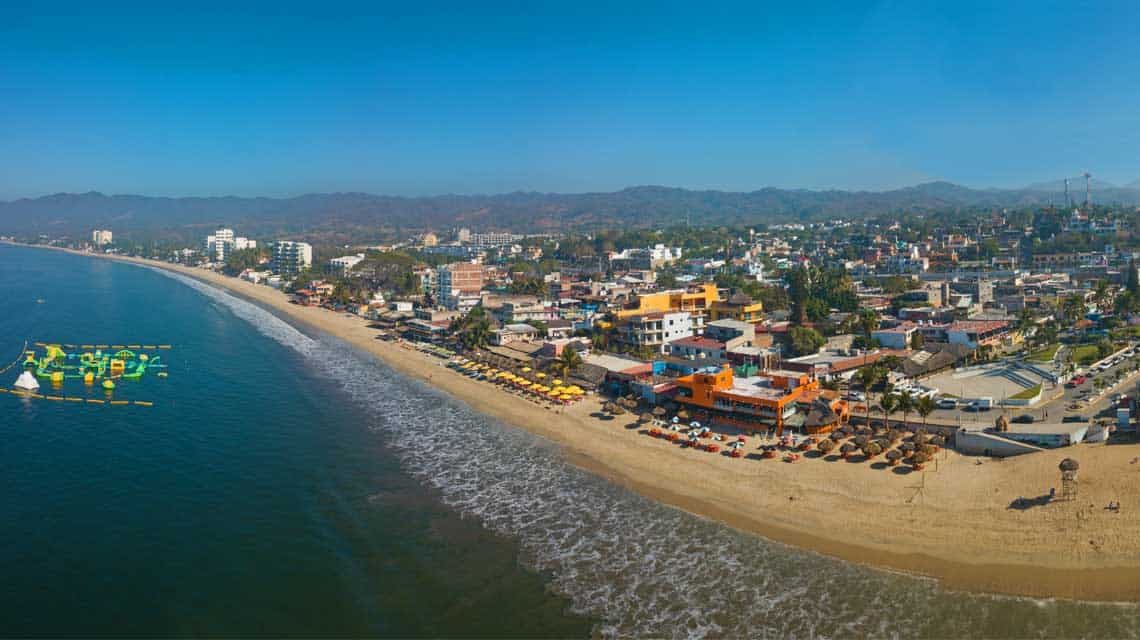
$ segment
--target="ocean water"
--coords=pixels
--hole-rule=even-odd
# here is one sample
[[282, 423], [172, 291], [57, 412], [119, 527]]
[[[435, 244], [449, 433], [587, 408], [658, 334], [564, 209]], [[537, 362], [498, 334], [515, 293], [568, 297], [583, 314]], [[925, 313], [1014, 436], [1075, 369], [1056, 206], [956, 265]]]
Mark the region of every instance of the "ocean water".
[[804, 637], [1135, 637], [1140, 635], [1140, 610], [1135, 606], [1002, 597], [946, 591], [930, 580], [872, 570], [774, 543], [654, 503], [570, 466], [550, 443], [507, 427], [327, 336], [309, 334], [249, 303], [187, 278], [88, 258], [0, 246], [0, 361], [14, 358], [24, 340], [173, 342], [169, 379], [148, 379], [121, 393], [157, 402], [155, 407], [101, 407], [0, 397], [5, 526], [0, 534], [0, 635], [232, 635]]

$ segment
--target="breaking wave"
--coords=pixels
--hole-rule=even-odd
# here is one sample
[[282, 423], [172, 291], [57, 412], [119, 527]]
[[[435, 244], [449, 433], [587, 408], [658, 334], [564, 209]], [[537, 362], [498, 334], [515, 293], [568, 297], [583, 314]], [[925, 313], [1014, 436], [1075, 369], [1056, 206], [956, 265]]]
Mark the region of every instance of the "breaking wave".
[[571, 600], [573, 612], [600, 620], [597, 633], [604, 636], [708, 637], [880, 637], [1011, 636], [1022, 637], [1140, 637], [1140, 614], [1135, 606], [989, 596], [945, 591], [934, 581], [868, 569], [755, 537], [656, 503], [574, 467], [549, 442], [486, 417], [439, 390], [401, 376], [378, 361], [330, 337], [310, 338], [268, 311], [196, 280], [164, 272], [225, 306], [262, 333], [308, 357], [316, 369], [341, 382], [348, 397], [366, 410], [372, 428], [382, 433], [408, 472], [436, 490], [443, 502], [498, 533], [519, 541], [524, 563], [548, 577], [551, 588]]

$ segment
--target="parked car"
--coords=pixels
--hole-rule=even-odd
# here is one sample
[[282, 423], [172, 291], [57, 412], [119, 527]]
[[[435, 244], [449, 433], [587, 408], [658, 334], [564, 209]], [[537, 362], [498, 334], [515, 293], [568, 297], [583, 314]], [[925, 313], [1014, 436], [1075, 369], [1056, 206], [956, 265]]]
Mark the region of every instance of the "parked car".
[[1031, 414], [1021, 414], [1011, 419], [1011, 423], [1028, 424], [1033, 423], [1035, 419]]
[[953, 409], [957, 407], [957, 401], [952, 398], [942, 398], [936, 401], [936, 406], [941, 409]]
[[1087, 422], [1087, 418], [1083, 416], [1078, 414], [1079, 415], [1068, 415], [1063, 417], [1062, 420], [1063, 423], [1076, 423]]
[[980, 410], [987, 411], [991, 409], [994, 405], [993, 397], [981, 397], [972, 401], [971, 404], [978, 407]]

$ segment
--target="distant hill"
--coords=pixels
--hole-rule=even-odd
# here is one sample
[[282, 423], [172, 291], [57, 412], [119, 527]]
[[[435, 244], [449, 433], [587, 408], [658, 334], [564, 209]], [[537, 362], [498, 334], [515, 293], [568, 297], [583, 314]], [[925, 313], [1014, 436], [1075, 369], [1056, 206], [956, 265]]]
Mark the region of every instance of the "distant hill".
[[[660, 226], [690, 221], [694, 224], [750, 224], [855, 217], [903, 211], [922, 212], [954, 211], [975, 207], [1008, 207], [1059, 202], [1061, 191], [1042, 188], [1010, 189], [974, 189], [947, 182], [934, 182], [888, 191], [795, 190], [768, 188], [750, 192], [701, 191], [657, 186], [639, 186], [608, 193], [567, 194], [520, 192], [492, 195], [446, 195], [414, 198], [355, 193], [311, 194], [289, 198], [201, 197], [172, 198], [131, 195], [107, 195], [97, 192], [60, 194], [0, 203], [0, 233], [86, 234], [91, 228], [106, 227], [123, 234], [164, 235], [205, 235], [199, 232], [221, 223], [236, 227], [243, 233], [261, 237], [281, 233], [356, 233], [383, 229], [444, 229], [459, 226], [537, 231], [598, 228], [604, 226]], [[1094, 201], [1140, 205], [1140, 188], [1093, 189]]]

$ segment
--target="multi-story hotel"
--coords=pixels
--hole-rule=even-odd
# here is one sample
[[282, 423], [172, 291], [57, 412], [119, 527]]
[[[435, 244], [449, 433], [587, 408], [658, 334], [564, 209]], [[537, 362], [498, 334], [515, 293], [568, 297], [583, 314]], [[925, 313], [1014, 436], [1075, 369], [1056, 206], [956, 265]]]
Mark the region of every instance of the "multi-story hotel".
[[280, 240], [273, 244], [271, 263], [271, 268], [275, 273], [285, 275], [294, 275], [309, 268], [312, 263], [312, 248], [310, 244], [303, 242]]

